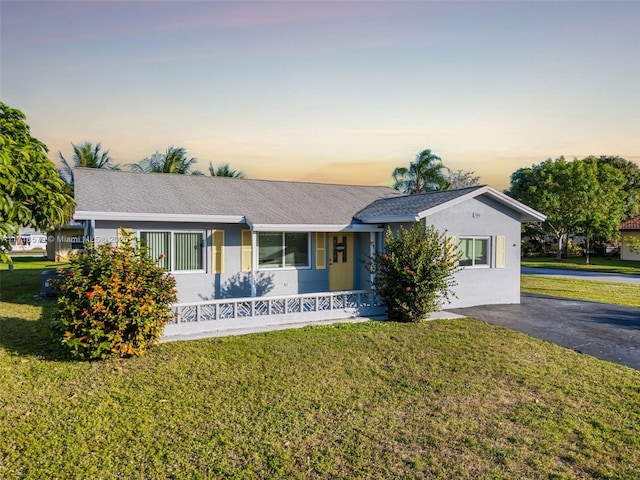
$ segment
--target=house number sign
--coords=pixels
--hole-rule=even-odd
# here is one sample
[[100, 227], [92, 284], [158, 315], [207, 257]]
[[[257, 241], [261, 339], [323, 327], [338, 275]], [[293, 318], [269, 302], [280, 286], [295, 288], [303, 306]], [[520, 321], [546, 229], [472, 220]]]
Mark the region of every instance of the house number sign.
[[337, 237], [333, 238], [333, 262], [337, 264], [339, 256], [342, 257], [341, 262], [346, 264], [347, 260], [347, 256], [346, 247], [347, 239], [344, 235], [341, 242], [339, 242]]

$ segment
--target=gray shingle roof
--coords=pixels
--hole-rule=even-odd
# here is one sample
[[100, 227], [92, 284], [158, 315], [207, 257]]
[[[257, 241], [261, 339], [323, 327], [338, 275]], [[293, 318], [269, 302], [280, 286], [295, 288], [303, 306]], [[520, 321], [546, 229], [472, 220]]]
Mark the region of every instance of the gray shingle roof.
[[170, 174], [150, 174], [77, 168], [75, 172], [75, 183], [76, 213], [95, 212], [189, 215], [214, 215], [245, 216], [252, 224], [325, 225], [349, 225], [356, 213], [376, 200], [399, 196], [399, 192], [388, 187], [372, 186], [359, 186], [273, 181]]
[[364, 219], [374, 217], [412, 217], [416, 216], [420, 213], [458, 198], [483, 187], [481, 186], [475, 186], [466, 188], [417, 194], [386, 199], [378, 199], [354, 215], [356, 219]]

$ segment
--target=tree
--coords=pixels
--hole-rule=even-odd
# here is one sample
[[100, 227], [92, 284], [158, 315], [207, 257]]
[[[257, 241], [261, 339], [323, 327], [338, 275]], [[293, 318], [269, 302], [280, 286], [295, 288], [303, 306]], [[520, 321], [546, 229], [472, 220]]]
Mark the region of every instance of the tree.
[[[0, 238], [17, 233], [20, 226], [29, 226], [42, 230], [65, 223], [71, 216], [76, 203], [66, 189], [65, 182], [61, 179], [55, 166], [46, 156], [48, 150], [45, 144], [31, 136], [30, 128], [25, 121], [26, 117], [20, 110], [14, 109], [0, 102]], [[0, 246], [0, 261], [11, 262], [10, 258]]]
[[540, 164], [519, 169], [511, 175], [511, 188], [505, 193], [531, 207], [544, 213], [548, 217], [543, 224], [532, 224], [529, 228], [539, 229], [541, 233], [555, 235], [558, 245], [556, 259], [561, 259], [563, 242], [568, 234], [577, 222], [573, 211], [567, 207], [571, 203], [572, 193], [565, 188], [569, 180], [567, 172], [567, 163], [563, 156], [555, 160], [548, 159]]
[[394, 184], [393, 188], [398, 190], [405, 194], [412, 194], [449, 189], [450, 185], [445, 176], [446, 168], [443, 164], [441, 158], [435, 155], [428, 149], [419, 152], [415, 160], [407, 167], [397, 167], [392, 173]]
[[455, 171], [449, 170], [445, 175], [446, 181], [450, 184], [450, 188], [454, 189], [478, 186], [479, 184], [480, 177], [475, 175], [475, 171], [471, 170], [466, 170], [460, 169]]
[[231, 169], [229, 164], [227, 163], [222, 164], [220, 167], [215, 168], [210, 161], [208, 169], [210, 176], [226, 177], [237, 178], [245, 178], [243, 171]]
[[544, 234], [554, 235], [557, 239], [558, 247], [556, 259], [561, 259], [564, 244], [568, 233], [584, 233], [589, 240], [598, 236], [616, 237], [626, 196], [623, 190], [624, 178], [611, 166], [598, 166], [597, 162], [589, 159], [567, 162], [562, 156], [555, 160], [548, 159], [540, 164], [519, 169], [511, 175], [511, 187], [506, 193], [514, 198], [547, 215], [547, 219], [544, 223], [532, 226]]
[[182, 147], [169, 146], [165, 153], [156, 152], [151, 156], [145, 158], [136, 164], [131, 165], [131, 170], [138, 171], [145, 173], [164, 173], [194, 175], [202, 175], [202, 172], [192, 169], [193, 165], [197, 163], [197, 158], [187, 158], [186, 149]]
[[577, 201], [581, 210], [581, 217], [576, 226], [576, 232], [585, 235], [586, 245], [585, 252], [587, 265], [590, 261], [590, 246], [593, 239], [610, 240], [618, 237], [620, 224], [623, 218], [627, 195], [624, 189], [626, 181], [621, 171], [607, 164], [600, 164], [597, 159], [589, 157], [583, 160], [571, 162], [571, 174], [573, 181], [581, 185], [581, 189], [578, 196]]
[[101, 143], [94, 145], [90, 142], [84, 142], [78, 146], [72, 143], [73, 151], [73, 157], [72, 161], [67, 161], [61, 152], [57, 152], [63, 165], [60, 171], [62, 178], [71, 185], [74, 185], [74, 169], [78, 167], [103, 169], [110, 170], [119, 170], [119, 165], [114, 165], [108, 151], [101, 151]]
[[[627, 195], [627, 202], [624, 213], [624, 220], [629, 219], [634, 217], [640, 213], [640, 167], [635, 163], [617, 156], [601, 156], [597, 159], [598, 165], [608, 165], [617, 169], [622, 173], [626, 181], [624, 189]], [[587, 157], [591, 159], [596, 157]]]

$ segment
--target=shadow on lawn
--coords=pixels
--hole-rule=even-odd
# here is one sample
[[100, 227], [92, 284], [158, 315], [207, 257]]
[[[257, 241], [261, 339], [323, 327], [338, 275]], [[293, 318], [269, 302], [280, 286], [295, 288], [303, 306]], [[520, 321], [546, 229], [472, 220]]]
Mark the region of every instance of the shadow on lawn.
[[41, 314], [39, 320], [26, 320], [23, 318], [8, 316], [0, 316], [0, 347], [11, 353], [23, 357], [31, 356], [47, 360], [64, 361], [69, 360], [69, 358], [57, 342], [50, 327], [52, 309], [51, 306], [44, 306]]
[[33, 270], [26, 269], [12, 271], [0, 270], [0, 301], [16, 304], [29, 305], [40, 305], [48, 301], [39, 295], [41, 288], [42, 270]]

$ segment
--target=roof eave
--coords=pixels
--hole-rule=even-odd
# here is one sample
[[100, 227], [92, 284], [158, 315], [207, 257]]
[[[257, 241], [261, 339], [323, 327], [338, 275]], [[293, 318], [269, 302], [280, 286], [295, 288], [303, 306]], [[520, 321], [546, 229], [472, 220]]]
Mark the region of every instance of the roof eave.
[[116, 212], [94, 211], [76, 211], [73, 217], [76, 220], [100, 220], [123, 221], [156, 221], [169, 222], [192, 223], [227, 223], [232, 224], [245, 223], [245, 217], [238, 215], [209, 215], [187, 214], [146, 213], [138, 212]]
[[545, 221], [547, 216], [488, 186], [484, 186], [454, 199], [418, 213], [418, 218], [422, 219], [426, 217], [447, 209], [470, 199], [486, 194], [498, 202], [520, 213], [522, 222], [530, 222]]
[[538, 212], [534, 212], [537, 214], [535, 215], [522, 213], [521, 223], [525, 223], [538, 222], [542, 222], [546, 221], [547, 216], [542, 214]]
[[416, 215], [390, 215], [386, 216], [382, 215], [382, 216], [355, 217], [360, 221], [365, 224], [374, 224], [397, 223], [411, 223], [420, 220], [420, 217]]
[[543, 222], [546, 220], [547, 216], [528, 206], [512, 198], [505, 194], [490, 187], [487, 187], [490, 195], [499, 202], [520, 212], [522, 216], [522, 222], [536, 222], [538, 221]]
[[329, 224], [257, 224], [248, 222], [252, 230], [258, 232], [373, 232], [382, 231], [381, 227], [371, 225], [353, 224], [341, 224], [337, 225]]

